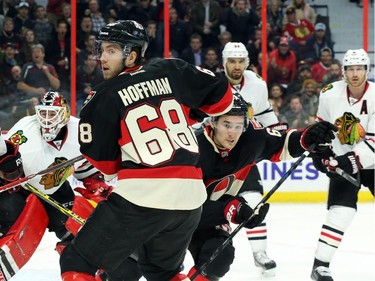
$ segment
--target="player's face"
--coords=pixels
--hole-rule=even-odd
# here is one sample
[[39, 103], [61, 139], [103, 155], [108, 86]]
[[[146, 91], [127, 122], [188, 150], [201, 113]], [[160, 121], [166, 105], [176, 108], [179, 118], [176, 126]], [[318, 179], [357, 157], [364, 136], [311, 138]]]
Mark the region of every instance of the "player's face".
[[345, 72], [347, 82], [350, 86], [354, 87], [358, 87], [362, 85], [367, 80], [366, 69], [364, 65], [359, 65], [357, 66], [347, 66]]
[[227, 75], [230, 79], [234, 80], [238, 80], [241, 79], [243, 74], [245, 70], [247, 65], [246, 66], [247, 63], [245, 58], [228, 58], [226, 64], [226, 69]]
[[214, 125], [215, 129], [214, 134], [214, 141], [218, 148], [223, 149], [230, 149], [234, 148], [238, 141], [241, 135], [244, 130], [244, 117], [240, 116], [227, 116], [223, 115], [225, 116], [220, 117], [218, 121]]
[[124, 68], [123, 60], [123, 56], [121, 47], [119, 44], [108, 42], [102, 42], [100, 59], [103, 76], [103, 78], [107, 80], [116, 76], [122, 72]]

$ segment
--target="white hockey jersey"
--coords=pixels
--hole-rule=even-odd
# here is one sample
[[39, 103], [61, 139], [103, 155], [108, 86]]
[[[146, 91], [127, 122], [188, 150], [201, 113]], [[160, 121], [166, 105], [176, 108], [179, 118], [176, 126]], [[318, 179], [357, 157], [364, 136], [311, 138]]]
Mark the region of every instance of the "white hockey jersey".
[[246, 102], [251, 103], [254, 111], [254, 118], [265, 127], [279, 123], [278, 119], [273, 110], [272, 106], [268, 100], [268, 91], [266, 82], [257, 74], [249, 70], [245, 70], [242, 81], [240, 85], [232, 85], [232, 93], [238, 93], [244, 98]]
[[[80, 146], [78, 142], [78, 118], [71, 116], [67, 125], [67, 135], [65, 139], [59, 142], [46, 142], [42, 137], [36, 115], [24, 117], [16, 123], [8, 132], [5, 138], [19, 145], [19, 149], [22, 158], [25, 175], [31, 175], [45, 169], [51, 165], [65, 161], [80, 155]], [[29, 183], [45, 194], [53, 194], [69, 176], [73, 173], [74, 169], [70, 168], [64, 168], [56, 170], [49, 174], [32, 178]], [[75, 164], [77, 168], [84, 161], [80, 161]]]
[[347, 83], [344, 81], [337, 81], [324, 87], [320, 94], [317, 116], [318, 120], [325, 120], [334, 124], [337, 119], [342, 117], [346, 112], [351, 113], [360, 120], [360, 124], [363, 128], [365, 132], [364, 136], [359, 142], [355, 142], [352, 144], [341, 144], [337, 135], [333, 141], [333, 149], [336, 155], [342, 155], [350, 151], [354, 152], [359, 156], [361, 164], [364, 169], [374, 169], [375, 163], [374, 165], [375, 157], [374, 156], [375, 146], [375, 84], [368, 81], [368, 85], [362, 99], [355, 101], [351, 101], [347, 91]]

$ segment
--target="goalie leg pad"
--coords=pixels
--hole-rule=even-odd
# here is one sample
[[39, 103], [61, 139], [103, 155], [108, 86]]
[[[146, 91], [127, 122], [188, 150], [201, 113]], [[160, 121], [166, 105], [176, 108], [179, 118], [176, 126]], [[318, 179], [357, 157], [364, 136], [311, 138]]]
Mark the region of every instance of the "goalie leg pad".
[[4, 280], [8, 280], [18, 272], [29, 260], [37, 248], [43, 236], [48, 224], [48, 218], [43, 206], [36, 196], [31, 194], [26, 200], [26, 204], [21, 214], [5, 236], [0, 241], [0, 270], [4, 276]]

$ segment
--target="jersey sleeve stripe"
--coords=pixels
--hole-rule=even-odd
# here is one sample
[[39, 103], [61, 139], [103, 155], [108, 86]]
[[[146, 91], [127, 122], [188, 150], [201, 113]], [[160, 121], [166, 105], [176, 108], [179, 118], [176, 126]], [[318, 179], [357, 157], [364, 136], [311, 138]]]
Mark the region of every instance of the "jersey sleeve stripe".
[[210, 105], [206, 105], [199, 108], [201, 110], [209, 115], [214, 116], [221, 115], [227, 112], [232, 108], [233, 100], [233, 95], [230, 87], [228, 83], [228, 85], [227, 90], [223, 97], [217, 103]]
[[166, 166], [168, 167], [163, 167], [148, 169], [123, 169], [118, 172], [119, 179], [146, 178], [166, 178], [187, 179], [202, 179], [202, 173], [201, 169], [193, 166], [179, 166], [179, 170], [172, 166]]

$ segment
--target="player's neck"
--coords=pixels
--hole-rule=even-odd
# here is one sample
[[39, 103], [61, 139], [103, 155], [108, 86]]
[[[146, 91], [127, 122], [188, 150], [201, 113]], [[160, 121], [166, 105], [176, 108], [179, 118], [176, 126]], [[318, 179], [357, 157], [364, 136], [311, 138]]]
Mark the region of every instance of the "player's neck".
[[360, 87], [355, 87], [348, 85], [348, 88], [349, 96], [353, 98], [358, 99], [362, 98], [365, 92], [367, 82], [366, 84], [366, 82], [359, 86]]

